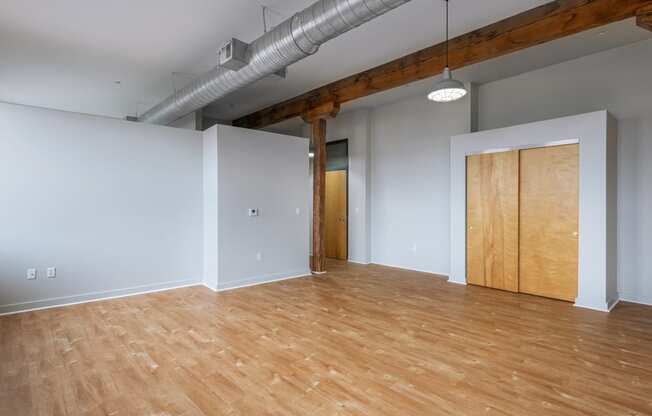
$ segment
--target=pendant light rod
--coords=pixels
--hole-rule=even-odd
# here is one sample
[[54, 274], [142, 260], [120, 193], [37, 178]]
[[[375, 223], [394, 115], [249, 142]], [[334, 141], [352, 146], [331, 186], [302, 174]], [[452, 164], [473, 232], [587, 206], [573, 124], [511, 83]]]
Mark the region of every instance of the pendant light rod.
[[446, 12], [445, 22], [446, 32], [446, 57], [445, 61], [446, 63], [446, 67], [449, 67], [449, 0], [445, 0], [446, 8], [445, 6]]
[[428, 95], [428, 99], [437, 102], [451, 102], [462, 98], [468, 93], [463, 83], [453, 78], [449, 66], [449, 0], [445, 0], [445, 30], [446, 34], [445, 49], [445, 67], [442, 74], [442, 79], [435, 85], [435, 89]]

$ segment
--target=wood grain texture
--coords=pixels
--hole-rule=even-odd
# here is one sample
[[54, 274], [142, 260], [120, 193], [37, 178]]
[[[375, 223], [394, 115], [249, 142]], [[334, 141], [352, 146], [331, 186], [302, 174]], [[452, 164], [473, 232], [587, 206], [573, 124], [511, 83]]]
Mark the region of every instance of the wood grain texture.
[[314, 150], [313, 165], [313, 198], [312, 241], [311, 245], [312, 249], [312, 254], [310, 257], [310, 264], [312, 272], [321, 273], [325, 272], [325, 201], [326, 161], [326, 136], [327, 120], [336, 116], [340, 109], [339, 104], [332, 102], [326, 102], [302, 114], [303, 120], [311, 125], [311, 137]]
[[[557, 0], [502, 20], [450, 40], [450, 68], [456, 69], [482, 62], [611, 23], [634, 17], [638, 11], [652, 5], [652, 0]], [[445, 65], [446, 43], [440, 43], [373, 68], [344, 78], [235, 120], [232, 125], [249, 128], [260, 128], [299, 116], [329, 102], [344, 103], [419, 80], [440, 75]]]
[[520, 200], [521, 214], [520, 237], [520, 288], [521, 292], [570, 301], [574, 301], [577, 295], [578, 265], [579, 178], [579, 145], [560, 146], [521, 150], [520, 183]]
[[519, 254], [519, 151], [472, 155], [467, 158], [467, 283], [515, 292], [519, 290], [518, 258]]
[[325, 197], [326, 163], [326, 128], [327, 124], [326, 119], [322, 118], [312, 119], [311, 126], [312, 140], [314, 149], [313, 166], [313, 200], [312, 255], [310, 260], [312, 271], [320, 273], [325, 272]]
[[347, 211], [347, 172], [344, 170], [326, 172], [326, 188], [325, 211], [325, 257], [343, 260], [348, 260], [347, 235], [348, 224]]
[[470, 286], [453, 285], [432, 275], [377, 266], [348, 265], [330, 261], [328, 274], [219, 293], [197, 287], [9, 316], [0, 319], [0, 414], [10, 416], [100, 416], [312, 415], [319, 416], [344, 415], [556, 415], [652, 415], [652, 307], [621, 303], [609, 314], [575, 308], [564, 302]]
[[340, 110], [340, 105], [332, 101], [326, 102], [308, 110], [306, 112], [302, 113], [302, 117], [305, 122], [309, 124], [318, 119], [330, 119], [336, 117]]
[[652, 31], [652, 6], [651, 6], [638, 10], [637, 15], [636, 22], [638, 26], [642, 28], [647, 30]]

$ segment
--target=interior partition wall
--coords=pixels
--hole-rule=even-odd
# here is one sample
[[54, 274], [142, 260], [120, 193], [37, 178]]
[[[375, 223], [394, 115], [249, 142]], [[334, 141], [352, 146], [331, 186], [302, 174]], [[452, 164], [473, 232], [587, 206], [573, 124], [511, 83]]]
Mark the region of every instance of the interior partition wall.
[[466, 156], [486, 152], [492, 152], [575, 143], [579, 143], [579, 205], [578, 292], [574, 305], [607, 312], [618, 302], [616, 267], [616, 180], [616, 120], [605, 111], [580, 115], [451, 137], [451, 268], [450, 283], [467, 284], [466, 255], [466, 182]]

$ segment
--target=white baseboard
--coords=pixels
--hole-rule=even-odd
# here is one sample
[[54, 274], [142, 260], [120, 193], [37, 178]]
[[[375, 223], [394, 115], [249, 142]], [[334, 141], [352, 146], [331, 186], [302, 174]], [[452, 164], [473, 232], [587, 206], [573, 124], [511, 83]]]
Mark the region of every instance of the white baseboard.
[[452, 280], [449, 276], [448, 282], [453, 284], [467, 286], [467, 284], [468, 283], [459, 281], [455, 280]]
[[652, 300], [642, 300], [633, 296], [625, 295], [620, 294], [619, 301], [620, 301], [639, 304], [643, 305], [652, 306]]
[[180, 281], [167, 282], [149, 285], [145, 285], [122, 289], [99, 292], [93, 292], [85, 294], [54, 298], [4, 305], [0, 305], [0, 316], [29, 312], [100, 301], [158, 292], [182, 288], [202, 285], [201, 280], [186, 280]]
[[[204, 286], [215, 292], [221, 292], [286, 280], [311, 276], [311, 271], [307, 269], [297, 273], [271, 275], [241, 280], [219, 288], [213, 287], [199, 280], [174, 281], [151, 285], [146, 285], [129, 288], [64, 297], [52, 298], [42, 300], [4, 305], [0, 305], [0, 316], [10, 315], [54, 308], [120, 298], [196, 286]], [[605, 312], [611, 311], [620, 301], [652, 306], [652, 302], [645, 301], [629, 296], [622, 296], [606, 308], [578, 304], [574, 306]], [[369, 263], [399, 269], [444, 276], [445, 274], [377, 263]], [[449, 283], [464, 285], [466, 283], [448, 280]]]
[[573, 306], [580, 308], [588, 309], [596, 311], [605, 312], [609, 312], [610, 310], [609, 306], [606, 302], [595, 303], [588, 302], [584, 300], [577, 300], [576, 298], [575, 304], [574, 302]]
[[367, 262], [357, 261], [356, 260], [348, 259], [347, 262], [358, 264], [364, 265], [368, 265], [371, 263]]
[[394, 268], [403, 270], [421, 272], [419, 273], [424, 273], [436, 275], [444, 277], [448, 277], [448, 273], [442, 273], [426, 270], [425, 270], [410, 268], [404, 266], [400, 266], [382, 263], [374, 262], [372, 260], [372, 262], [368, 264], [372, 264], [381, 266]]
[[620, 296], [614, 301], [610, 304], [606, 304], [604, 308], [600, 307], [591, 306], [583, 305], [577, 303], [573, 306], [604, 312], [610, 312], [622, 301], [634, 303], [644, 305], [648, 305], [652, 306], [652, 304], [643, 302], [636, 300], [630, 300]]
[[615, 307], [615, 306], [619, 304], [621, 300], [620, 301], [620, 298], [617, 299], [611, 303], [612, 304], [608, 307], [608, 311], [611, 312]]
[[309, 277], [312, 275], [310, 269], [305, 269], [307, 270], [287, 273], [274, 274], [263, 276], [244, 279], [222, 285], [220, 285], [218, 281], [218, 286], [216, 290], [212, 288], [211, 289], [217, 292], [221, 292], [254, 286], [270, 283], [287, 280], [305, 277]]

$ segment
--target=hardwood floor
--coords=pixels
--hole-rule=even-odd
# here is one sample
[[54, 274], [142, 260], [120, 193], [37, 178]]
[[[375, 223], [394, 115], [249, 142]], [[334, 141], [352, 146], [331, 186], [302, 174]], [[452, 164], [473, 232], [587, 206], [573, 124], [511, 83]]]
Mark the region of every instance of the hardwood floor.
[[483, 288], [452, 285], [431, 275], [382, 267], [329, 262], [327, 276], [297, 279], [217, 294], [199, 287], [15, 315], [0, 318], [0, 415], [185, 415], [652, 415], [652, 307], [622, 303], [610, 314], [578, 309], [567, 303]]

